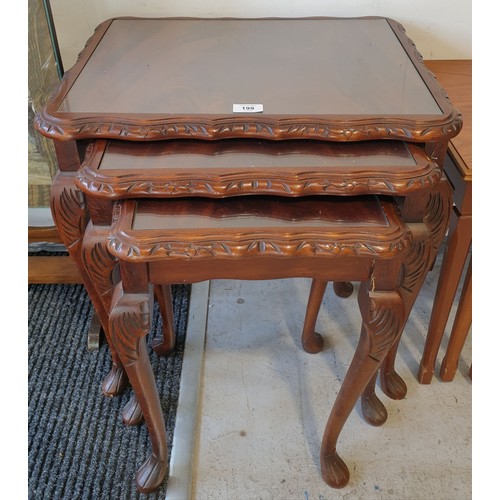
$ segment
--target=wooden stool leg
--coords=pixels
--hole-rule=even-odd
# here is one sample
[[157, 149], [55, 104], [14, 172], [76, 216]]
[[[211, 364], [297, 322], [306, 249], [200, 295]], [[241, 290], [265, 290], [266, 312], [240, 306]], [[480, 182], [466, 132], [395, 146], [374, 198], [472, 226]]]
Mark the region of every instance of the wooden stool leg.
[[121, 283], [115, 288], [110, 316], [109, 329], [116, 347], [145, 418], [152, 445], [152, 453], [136, 473], [136, 482], [138, 491], [145, 493], [151, 492], [161, 484], [168, 469], [168, 453], [166, 431], [161, 407], [154, 377], [148, 355], [145, 338], [150, 326], [150, 316], [152, 309], [152, 298], [149, 294], [141, 293], [124, 293]]
[[443, 381], [452, 381], [456, 373], [458, 366], [458, 360], [467, 336], [469, 330], [472, 323], [472, 261], [469, 265], [456, 315], [445, 355], [443, 359], [440, 372], [440, 376]]
[[418, 381], [422, 384], [430, 384], [435, 370], [436, 359], [449, 316], [469, 250], [472, 236], [472, 217], [459, 217], [454, 213], [450, 229], [447, 247], [444, 255], [437, 287], [428, 331], [418, 373]]
[[313, 279], [312, 281], [304, 322], [301, 342], [304, 350], [309, 353], [319, 353], [323, 348], [324, 344], [324, 340], [322, 336], [314, 331], [315, 329], [317, 318], [327, 284], [327, 281]]
[[174, 349], [175, 345], [174, 316], [172, 297], [171, 285], [155, 285], [154, 289], [155, 297], [159, 305], [160, 312], [162, 319], [162, 336], [155, 336], [152, 340], [152, 347], [157, 354], [163, 356], [169, 354]]
[[404, 306], [401, 296], [395, 291], [389, 292], [369, 291], [369, 283], [363, 283], [358, 298], [363, 319], [363, 325], [359, 342], [353, 358], [329, 417], [324, 434], [321, 449], [321, 466], [323, 478], [328, 485], [335, 488], [342, 488], [349, 482], [349, 471], [345, 463], [339, 456], [336, 450], [338, 438], [343, 427], [361, 394], [378, 369], [381, 361], [385, 356], [403, 326], [404, 316]]

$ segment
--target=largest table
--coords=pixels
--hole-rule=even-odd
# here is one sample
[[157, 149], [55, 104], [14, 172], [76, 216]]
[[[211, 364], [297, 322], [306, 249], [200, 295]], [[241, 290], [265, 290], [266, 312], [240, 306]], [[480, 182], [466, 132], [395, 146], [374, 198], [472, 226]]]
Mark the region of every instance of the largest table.
[[[414, 143], [442, 170], [449, 140], [461, 131], [461, 116], [431, 73], [424, 66], [420, 55], [401, 24], [388, 18], [362, 18], [248, 19], [152, 19], [122, 18], [110, 19], [99, 26], [47, 104], [36, 117], [36, 128], [44, 135], [54, 140], [60, 170], [54, 181], [51, 204], [55, 222], [63, 240], [82, 273], [82, 277], [105, 331], [108, 323], [109, 298], [100, 293], [82, 261], [82, 239], [89, 220], [96, 226], [109, 227], [112, 216], [112, 199], [104, 200], [97, 184], [90, 183], [83, 194], [76, 180], [86, 154], [91, 153], [96, 139], [113, 139], [133, 144], [139, 141], [257, 139], [265, 141], [285, 141], [296, 140], [342, 142], [376, 145], [376, 141], [395, 140]], [[432, 221], [433, 239], [420, 239], [416, 233], [406, 270], [405, 304], [408, 314], [426, 272], [432, 264], [448, 223], [451, 200], [450, 189], [422, 184], [421, 189], [410, 188], [379, 177], [376, 182], [383, 186], [382, 194], [405, 195], [402, 205], [404, 219], [409, 225]], [[391, 371], [395, 353], [394, 348], [386, 363], [384, 388], [392, 397], [401, 398], [405, 392], [404, 383]], [[121, 362], [110, 342], [114, 365], [104, 384], [108, 393], [118, 392], [124, 378]], [[334, 194], [349, 195], [361, 179], [372, 194], [376, 189], [359, 169]], [[238, 194], [264, 194], [268, 183], [253, 179], [249, 169]], [[167, 179], [162, 190], [148, 194], [160, 197], [172, 196]], [[283, 190], [284, 196], [300, 196], [298, 192]], [[209, 196], [228, 196], [223, 192]]]

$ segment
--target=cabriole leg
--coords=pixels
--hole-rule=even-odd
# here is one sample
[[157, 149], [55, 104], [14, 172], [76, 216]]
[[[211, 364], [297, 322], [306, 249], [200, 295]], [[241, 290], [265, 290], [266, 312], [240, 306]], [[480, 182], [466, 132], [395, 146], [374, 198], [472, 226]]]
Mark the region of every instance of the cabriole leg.
[[335, 488], [342, 488], [349, 482], [349, 471], [347, 466], [337, 453], [337, 442], [342, 429], [362, 392], [375, 374], [385, 356], [402, 328], [404, 315], [404, 304], [398, 292], [394, 291], [369, 291], [369, 283], [364, 282], [361, 286], [358, 298], [363, 321], [359, 343], [329, 417], [324, 433], [321, 450], [321, 466], [323, 478], [328, 485]]
[[136, 482], [138, 491], [145, 493], [155, 490], [162, 482], [168, 470], [168, 455], [166, 431], [162, 411], [153, 373], [148, 355], [145, 337], [150, 327], [150, 317], [152, 309], [152, 295], [145, 293], [125, 293], [120, 282], [116, 287], [113, 295], [109, 323], [109, 329], [117, 350], [144, 416], [150, 436], [152, 448], [152, 453], [136, 473]]
[[[152, 340], [152, 347], [157, 354], [162, 356], [168, 354], [174, 349], [175, 345], [174, 318], [172, 297], [170, 285], [156, 285], [154, 288], [155, 297], [159, 305], [162, 322], [162, 335], [155, 336]], [[122, 419], [125, 424], [130, 426], [139, 425], [143, 420], [143, 414], [140, 405], [133, 393], [123, 409], [122, 414]]]

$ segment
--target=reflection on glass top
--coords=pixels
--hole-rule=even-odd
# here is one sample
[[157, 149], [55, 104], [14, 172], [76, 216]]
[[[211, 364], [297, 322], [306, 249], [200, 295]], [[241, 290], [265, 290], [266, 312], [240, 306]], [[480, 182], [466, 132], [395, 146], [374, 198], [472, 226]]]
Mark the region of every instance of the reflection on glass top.
[[190, 140], [179, 140], [133, 143], [126, 141], [109, 141], [99, 167], [101, 171], [109, 169], [139, 170], [194, 169], [229, 168], [237, 170], [248, 170], [260, 168], [298, 168], [345, 167], [351, 170], [371, 168], [379, 168], [386, 172], [394, 169], [399, 172], [413, 169], [416, 164], [405, 143], [398, 141], [365, 141], [361, 147], [354, 143], [327, 143], [320, 141], [312, 141], [292, 140], [280, 142], [248, 139], [214, 141]]
[[440, 109], [389, 25], [385, 19], [245, 20], [187, 20], [135, 19], [131, 20], [114, 20], [59, 107], [59, 111], [81, 113], [176, 114], [204, 114], [233, 115], [233, 104], [263, 104], [263, 115], [443, 115]]
[[173, 230], [177, 231], [197, 229], [209, 231], [213, 229], [290, 228], [296, 227], [331, 228], [340, 226], [379, 227], [387, 227], [388, 222], [380, 206], [378, 198], [374, 196], [339, 198], [329, 198], [305, 197], [293, 199], [286, 199], [267, 196], [253, 196], [251, 197], [237, 197], [218, 200], [195, 198], [187, 198], [176, 200], [142, 200], [137, 202], [132, 228], [134, 230]]

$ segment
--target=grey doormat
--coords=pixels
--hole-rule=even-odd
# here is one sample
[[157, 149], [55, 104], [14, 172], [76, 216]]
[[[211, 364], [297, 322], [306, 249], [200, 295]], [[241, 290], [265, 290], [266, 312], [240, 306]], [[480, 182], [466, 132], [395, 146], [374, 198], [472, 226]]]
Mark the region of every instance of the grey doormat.
[[[121, 410], [129, 399], [130, 388], [121, 396], [113, 398], [104, 397], [100, 390], [101, 381], [112, 365], [109, 350], [105, 343], [97, 351], [87, 351], [87, 334], [93, 310], [83, 285], [28, 285], [29, 309], [28, 313], [29, 355], [28, 389], [29, 393], [28, 438], [29, 445], [28, 478], [29, 498], [34, 500], [47, 499], [164, 499], [167, 491], [167, 478], [155, 493], [140, 496], [135, 490], [135, 472], [151, 451], [146, 426], [128, 427], [121, 422]], [[173, 294], [177, 343], [174, 353], [167, 357], [159, 357], [149, 348], [167, 429], [167, 435], [170, 451], [173, 437], [191, 286], [187, 285], [174, 285]], [[161, 319], [156, 305], [152, 325], [152, 331], [161, 331]]]

